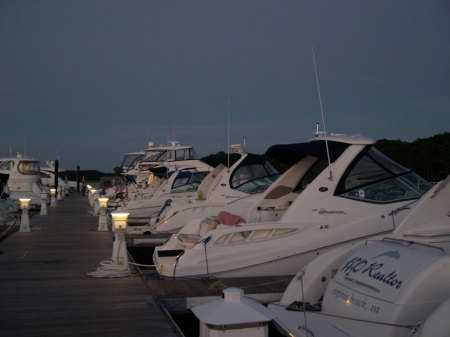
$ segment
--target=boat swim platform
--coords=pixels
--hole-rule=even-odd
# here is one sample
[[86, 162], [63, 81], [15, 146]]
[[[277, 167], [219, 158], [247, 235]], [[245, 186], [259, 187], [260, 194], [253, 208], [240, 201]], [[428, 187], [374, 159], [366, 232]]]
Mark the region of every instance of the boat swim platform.
[[48, 215], [36, 215], [30, 218], [32, 232], [18, 232], [19, 226], [11, 233], [0, 241], [0, 280], [2, 293], [0, 297], [1, 336], [79, 336], [84, 335], [107, 336], [183, 336], [167, 312], [153, 296], [143, 277], [105, 278], [94, 278], [86, 274], [97, 269], [100, 265], [100, 261], [107, 260], [112, 254], [112, 232], [97, 232], [98, 217], [92, 216], [92, 208], [88, 208], [88, 199], [76, 193], [59, 201], [57, 207], [48, 207]]

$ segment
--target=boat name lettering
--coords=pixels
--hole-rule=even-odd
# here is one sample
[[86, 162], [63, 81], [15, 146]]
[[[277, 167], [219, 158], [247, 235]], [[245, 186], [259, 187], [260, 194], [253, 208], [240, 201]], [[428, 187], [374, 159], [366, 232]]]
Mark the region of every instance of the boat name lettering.
[[398, 280], [397, 277], [398, 276], [394, 270], [388, 274], [377, 270], [381, 268], [385, 264], [377, 262], [370, 263], [365, 259], [356, 257], [346, 263], [341, 270], [345, 275], [349, 276], [350, 273], [358, 273], [365, 274], [369, 277], [373, 279], [394, 287], [398, 289], [402, 286], [402, 280]]
[[343, 299], [347, 304], [351, 304], [363, 309], [364, 309], [365, 312], [367, 309], [366, 304], [367, 306], [367, 297], [364, 297], [364, 299], [359, 298], [353, 293], [349, 296], [346, 292], [335, 287], [332, 291], [332, 295], [337, 299]]
[[327, 211], [327, 210], [323, 208], [319, 210], [319, 214], [348, 214], [344, 211]]
[[239, 196], [225, 196], [226, 200], [228, 198], [239, 198]]

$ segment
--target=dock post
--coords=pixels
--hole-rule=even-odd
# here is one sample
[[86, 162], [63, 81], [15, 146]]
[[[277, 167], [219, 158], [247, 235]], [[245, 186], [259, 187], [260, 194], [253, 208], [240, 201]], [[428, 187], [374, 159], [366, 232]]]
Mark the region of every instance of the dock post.
[[47, 194], [45, 193], [41, 193], [41, 206], [40, 215], [47, 215]]
[[100, 206], [100, 212], [98, 226], [97, 231], [108, 231], [108, 225], [106, 213], [108, 198], [104, 197], [98, 199]]
[[20, 232], [31, 232], [28, 210], [31, 199], [27, 198], [23, 198], [25, 199], [19, 199], [20, 201], [20, 207], [22, 211], [20, 227]]
[[126, 213], [119, 211], [111, 212], [112, 219], [115, 232], [115, 238], [113, 248], [113, 254], [112, 259], [113, 263], [117, 265], [121, 265], [128, 268], [128, 252], [126, 248], [125, 236], [125, 232], [127, 225], [127, 220], [130, 213]]

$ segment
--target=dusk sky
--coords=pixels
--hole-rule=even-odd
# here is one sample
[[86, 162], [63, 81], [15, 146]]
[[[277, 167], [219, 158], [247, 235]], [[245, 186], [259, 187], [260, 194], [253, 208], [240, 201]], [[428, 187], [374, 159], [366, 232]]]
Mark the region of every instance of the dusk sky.
[[321, 116], [312, 51], [313, 46], [327, 133], [360, 134], [377, 140], [383, 138], [410, 141], [450, 131], [450, 1], [373, 0], [341, 1], [268, 1], [264, 0], [216, 1], [106, 1], [100, 0], [34, 1], [0, 0], [0, 108], [2, 119], [0, 142], [0, 157], [24, 153], [42, 161], [59, 159], [60, 167], [73, 171], [79, 164], [82, 170], [94, 169], [109, 173], [120, 164], [124, 153], [147, 148], [148, 141], [163, 145], [174, 138], [183, 145], [193, 145], [199, 157], [227, 150], [228, 104], [229, 99], [230, 143], [242, 143], [246, 137], [246, 151], [263, 154], [273, 144], [304, 142], [312, 137], [316, 122]]

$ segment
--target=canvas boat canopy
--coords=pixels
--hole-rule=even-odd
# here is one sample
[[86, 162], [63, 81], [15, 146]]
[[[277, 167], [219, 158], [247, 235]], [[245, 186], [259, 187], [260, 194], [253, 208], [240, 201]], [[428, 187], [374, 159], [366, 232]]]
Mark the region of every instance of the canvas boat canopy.
[[[320, 159], [328, 161], [326, 143], [323, 139], [319, 141], [315, 141], [302, 143], [273, 145], [265, 153], [266, 156], [287, 164], [292, 165], [300, 161], [305, 157], [309, 155]], [[351, 144], [340, 142], [328, 141], [328, 148], [331, 162], [334, 162]]]

